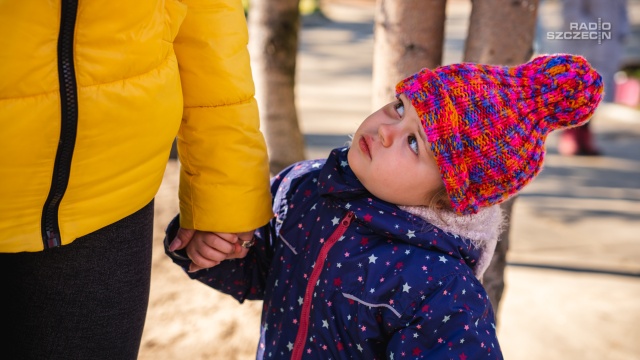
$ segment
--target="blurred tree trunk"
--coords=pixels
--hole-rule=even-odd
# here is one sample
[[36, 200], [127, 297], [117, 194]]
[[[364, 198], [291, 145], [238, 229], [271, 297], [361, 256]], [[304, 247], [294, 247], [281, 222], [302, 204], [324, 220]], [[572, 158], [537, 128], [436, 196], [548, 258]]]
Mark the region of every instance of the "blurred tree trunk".
[[498, 320], [498, 311], [500, 302], [505, 288], [504, 273], [506, 266], [506, 258], [509, 247], [511, 223], [513, 206], [517, 196], [514, 196], [500, 205], [505, 218], [505, 224], [500, 235], [493, 257], [489, 266], [485, 272], [482, 281], [483, 285], [489, 296], [492, 305], [496, 314], [496, 323]]
[[299, 0], [251, 0], [248, 15], [249, 37], [249, 48], [256, 90], [256, 96], [260, 112], [262, 130], [265, 135], [270, 161], [270, 169], [273, 175], [293, 163], [304, 159], [304, 140], [299, 128], [294, 89], [299, 27], [300, 29]]
[[[464, 61], [489, 64], [515, 65], [527, 62], [533, 54], [533, 47], [538, 6], [538, 0], [474, 0], [471, 14], [467, 40], [465, 46]], [[501, 234], [493, 259], [483, 278], [483, 284], [487, 291], [497, 317], [500, 301], [505, 287], [504, 278], [504, 272], [506, 265], [506, 256], [509, 246], [509, 237], [513, 204], [516, 199], [515, 197], [500, 205], [507, 218], [507, 223]]]
[[446, 0], [376, 0], [374, 39], [373, 80], [372, 106], [374, 110], [392, 101], [395, 97], [395, 86], [397, 82], [425, 67], [432, 68], [439, 66], [442, 60], [445, 16]]
[[528, 61], [532, 55], [538, 5], [538, 0], [472, 0], [473, 5], [469, 23], [468, 36], [465, 44], [464, 61], [488, 64], [515, 65]]

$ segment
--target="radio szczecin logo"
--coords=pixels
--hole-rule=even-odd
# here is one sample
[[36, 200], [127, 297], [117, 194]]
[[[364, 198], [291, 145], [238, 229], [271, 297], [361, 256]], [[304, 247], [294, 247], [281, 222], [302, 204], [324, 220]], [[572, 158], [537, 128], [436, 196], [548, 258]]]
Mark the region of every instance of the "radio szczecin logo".
[[569, 23], [569, 31], [551, 31], [547, 32], [547, 40], [597, 40], [599, 45], [604, 40], [611, 40], [611, 22], [603, 22], [599, 17], [597, 22], [573, 22]]

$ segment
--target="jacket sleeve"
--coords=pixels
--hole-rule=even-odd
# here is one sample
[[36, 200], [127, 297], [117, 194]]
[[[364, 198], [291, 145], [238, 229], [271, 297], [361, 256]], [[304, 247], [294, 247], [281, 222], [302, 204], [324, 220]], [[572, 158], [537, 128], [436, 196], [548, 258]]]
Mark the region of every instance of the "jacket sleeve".
[[[241, 303], [247, 300], [262, 300], [265, 294], [267, 279], [270, 273], [273, 256], [273, 250], [279, 238], [275, 233], [277, 219], [272, 219], [268, 224], [257, 229], [255, 233], [256, 243], [244, 258], [227, 260], [223, 261], [216, 266], [191, 273], [186, 272], [191, 262], [184, 249], [173, 252], [169, 251], [169, 244], [176, 236], [179, 226], [180, 219], [178, 214], [168, 225], [164, 242], [165, 252], [172, 260], [176, 264], [183, 268], [183, 269], [191, 279], [197, 280], [215, 289], [232, 296]], [[274, 194], [274, 199], [281, 199], [283, 196], [276, 196], [282, 182], [291, 169], [293, 164], [271, 180], [271, 190]], [[274, 208], [281, 207], [277, 201], [273, 203]]]
[[270, 207], [269, 174], [266, 145], [261, 132], [247, 47], [248, 32], [241, 0], [182, 0], [187, 7], [186, 15], [174, 41], [174, 49], [178, 60], [184, 101], [184, 112], [177, 139], [178, 152], [181, 166], [179, 196], [182, 227], [206, 231], [227, 232], [241, 232], [255, 229], [267, 223], [273, 215]]
[[232, 296], [242, 304], [245, 300], [263, 300], [266, 288], [266, 282], [269, 274], [272, 255], [271, 248], [269, 244], [269, 234], [272, 230], [272, 226], [266, 225], [255, 232], [256, 243], [250, 250], [245, 258], [239, 259], [225, 260], [215, 267], [201, 270], [194, 273], [187, 273], [191, 278], [199, 281], [219, 291]]
[[494, 314], [486, 292], [479, 282], [474, 278], [457, 275], [452, 277], [428, 297], [421, 301], [416, 303], [413, 313], [405, 326], [394, 332], [388, 344], [387, 353], [388, 358], [400, 358], [403, 353], [414, 359], [503, 359], [502, 354], [496, 335]]
[[179, 214], [168, 225], [164, 242], [165, 254], [169, 256], [173, 262], [181, 267], [191, 279], [197, 280], [209, 286], [233, 297], [241, 303], [245, 300], [262, 300], [264, 293], [266, 279], [268, 275], [272, 255], [269, 240], [271, 225], [265, 225], [255, 232], [256, 243], [249, 251], [245, 258], [239, 259], [226, 260], [212, 268], [205, 269], [192, 273], [187, 272], [191, 262], [184, 249], [173, 252], [169, 250], [169, 243], [175, 236], [179, 227]]

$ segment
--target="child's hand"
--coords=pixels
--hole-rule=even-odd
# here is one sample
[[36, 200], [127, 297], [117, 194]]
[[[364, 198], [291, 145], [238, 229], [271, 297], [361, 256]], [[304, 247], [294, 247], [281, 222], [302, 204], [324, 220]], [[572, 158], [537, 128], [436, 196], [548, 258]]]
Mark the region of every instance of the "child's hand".
[[248, 249], [240, 245], [251, 240], [253, 236], [254, 231], [235, 234], [236, 233], [217, 233], [200, 231], [180, 228], [174, 240], [169, 247], [171, 251], [185, 248], [188, 256], [192, 261], [188, 272], [194, 272], [205, 268], [209, 268], [215, 266], [225, 259], [241, 258], [247, 255]]

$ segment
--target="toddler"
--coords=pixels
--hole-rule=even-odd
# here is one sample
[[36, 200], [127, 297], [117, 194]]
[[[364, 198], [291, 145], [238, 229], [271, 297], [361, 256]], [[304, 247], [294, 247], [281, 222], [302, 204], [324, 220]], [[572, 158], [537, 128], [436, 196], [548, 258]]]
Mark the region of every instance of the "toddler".
[[[401, 81], [396, 87], [397, 99], [367, 117], [357, 130], [350, 147], [334, 149], [326, 160], [309, 160], [292, 165], [272, 179], [273, 209], [276, 216], [241, 247], [236, 239], [214, 243], [175, 241], [178, 225], [177, 217], [168, 227], [165, 245], [167, 254], [192, 277], [239, 300], [264, 299], [257, 359], [502, 359], [492, 307], [479, 279], [489, 264], [499, 233], [502, 220], [498, 204], [520, 190], [537, 175], [543, 162], [545, 138], [550, 131], [581, 125], [591, 117], [602, 96], [602, 79], [582, 57], [562, 54], [540, 56], [525, 64], [511, 67], [464, 63], [423, 70]], [[232, 258], [209, 268], [217, 252]]]

